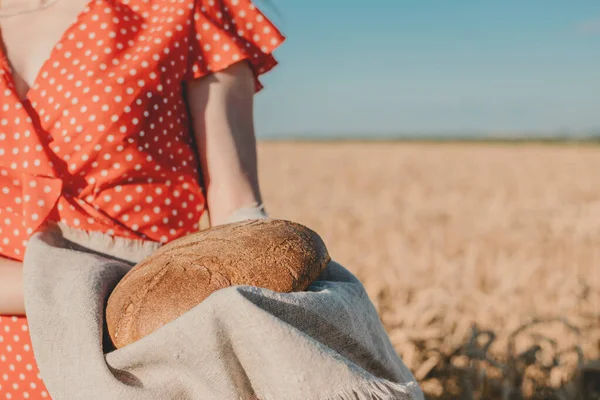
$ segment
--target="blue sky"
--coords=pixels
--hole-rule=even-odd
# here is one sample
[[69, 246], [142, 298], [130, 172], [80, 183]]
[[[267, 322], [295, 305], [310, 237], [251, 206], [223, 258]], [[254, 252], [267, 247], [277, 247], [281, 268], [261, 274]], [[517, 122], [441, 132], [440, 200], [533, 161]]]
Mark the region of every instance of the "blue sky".
[[500, 1], [434, 0], [270, 0], [277, 12], [260, 0], [256, 4], [276, 23], [288, 39], [275, 53], [281, 65], [261, 79], [267, 88], [257, 96], [256, 114], [258, 137], [315, 135], [348, 136], [414, 134], [541, 134], [600, 132], [600, 0], [504, 0]]

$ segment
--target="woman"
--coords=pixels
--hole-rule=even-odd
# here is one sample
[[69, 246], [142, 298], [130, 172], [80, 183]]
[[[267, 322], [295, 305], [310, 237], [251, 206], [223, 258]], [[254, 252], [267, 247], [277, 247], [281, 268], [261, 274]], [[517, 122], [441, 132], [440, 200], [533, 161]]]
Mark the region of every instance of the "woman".
[[249, 0], [94, 0], [85, 3], [79, 0], [59, 0], [42, 5], [22, 0], [2, 0], [0, 11], [1, 46], [0, 57], [0, 268], [0, 392], [6, 399], [37, 399], [50, 397], [38, 375], [29, 340], [23, 297], [21, 266], [28, 238], [47, 223], [58, 222], [77, 230], [101, 232], [114, 237], [165, 243], [197, 230], [201, 214], [208, 208], [213, 226], [228, 220], [237, 210], [251, 208], [256, 216], [263, 216], [258, 182], [252, 111], [253, 93], [261, 87], [256, 78], [276, 65], [271, 53], [283, 40], [282, 35]]

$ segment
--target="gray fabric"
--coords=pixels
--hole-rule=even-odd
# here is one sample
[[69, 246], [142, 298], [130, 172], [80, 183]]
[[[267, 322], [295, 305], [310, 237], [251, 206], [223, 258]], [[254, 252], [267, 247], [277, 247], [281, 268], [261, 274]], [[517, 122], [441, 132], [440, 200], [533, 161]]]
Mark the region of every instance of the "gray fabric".
[[251, 206], [240, 208], [235, 211], [227, 218], [226, 223], [231, 223], [240, 222], [245, 220], [258, 219], [264, 219], [268, 217], [265, 208], [263, 204], [256, 204]]
[[[44, 382], [54, 400], [126, 399], [130, 400], [213, 399], [310, 400], [315, 399], [422, 399], [423, 395], [414, 378], [396, 354], [362, 285], [343, 267], [333, 261], [306, 293], [279, 294], [253, 287], [232, 287], [216, 292], [192, 310], [138, 342], [115, 351], [106, 348], [103, 310], [108, 294], [132, 265], [89, 250], [65, 240], [59, 229], [36, 233], [29, 241], [24, 263], [26, 306], [34, 350]], [[151, 253], [151, 248], [138, 247], [138, 259]]]

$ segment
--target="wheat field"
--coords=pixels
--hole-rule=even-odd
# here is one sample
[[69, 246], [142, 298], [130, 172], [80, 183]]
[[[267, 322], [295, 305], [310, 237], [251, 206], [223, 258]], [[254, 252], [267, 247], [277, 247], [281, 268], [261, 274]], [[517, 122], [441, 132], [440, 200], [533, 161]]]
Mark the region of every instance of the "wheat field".
[[600, 358], [600, 146], [586, 145], [427, 143], [323, 143], [263, 142], [259, 144], [259, 168], [264, 199], [271, 216], [301, 222], [320, 233], [334, 258], [356, 274], [365, 285], [399, 354], [416, 376], [429, 398], [489, 398], [508, 399], [531, 398], [597, 398], [600, 382], [600, 366], [589, 361]]

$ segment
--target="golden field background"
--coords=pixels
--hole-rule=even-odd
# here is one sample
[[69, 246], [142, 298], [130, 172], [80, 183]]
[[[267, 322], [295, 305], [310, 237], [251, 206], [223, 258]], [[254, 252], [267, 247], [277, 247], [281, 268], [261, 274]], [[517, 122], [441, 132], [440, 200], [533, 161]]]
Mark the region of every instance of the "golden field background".
[[[366, 286], [395, 347], [431, 398], [573, 398], [582, 381], [593, 382], [596, 376], [592, 365], [582, 378], [581, 371], [587, 360], [600, 358], [600, 146], [582, 145], [431, 143], [324, 143], [260, 142], [259, 147], [260, 173], [264, 199], [271, 216], [301, 222], [318, 232], [328, 245], [332, 257], [355, 273]], [[587, 388], [589, 395], [597, 388]]]

